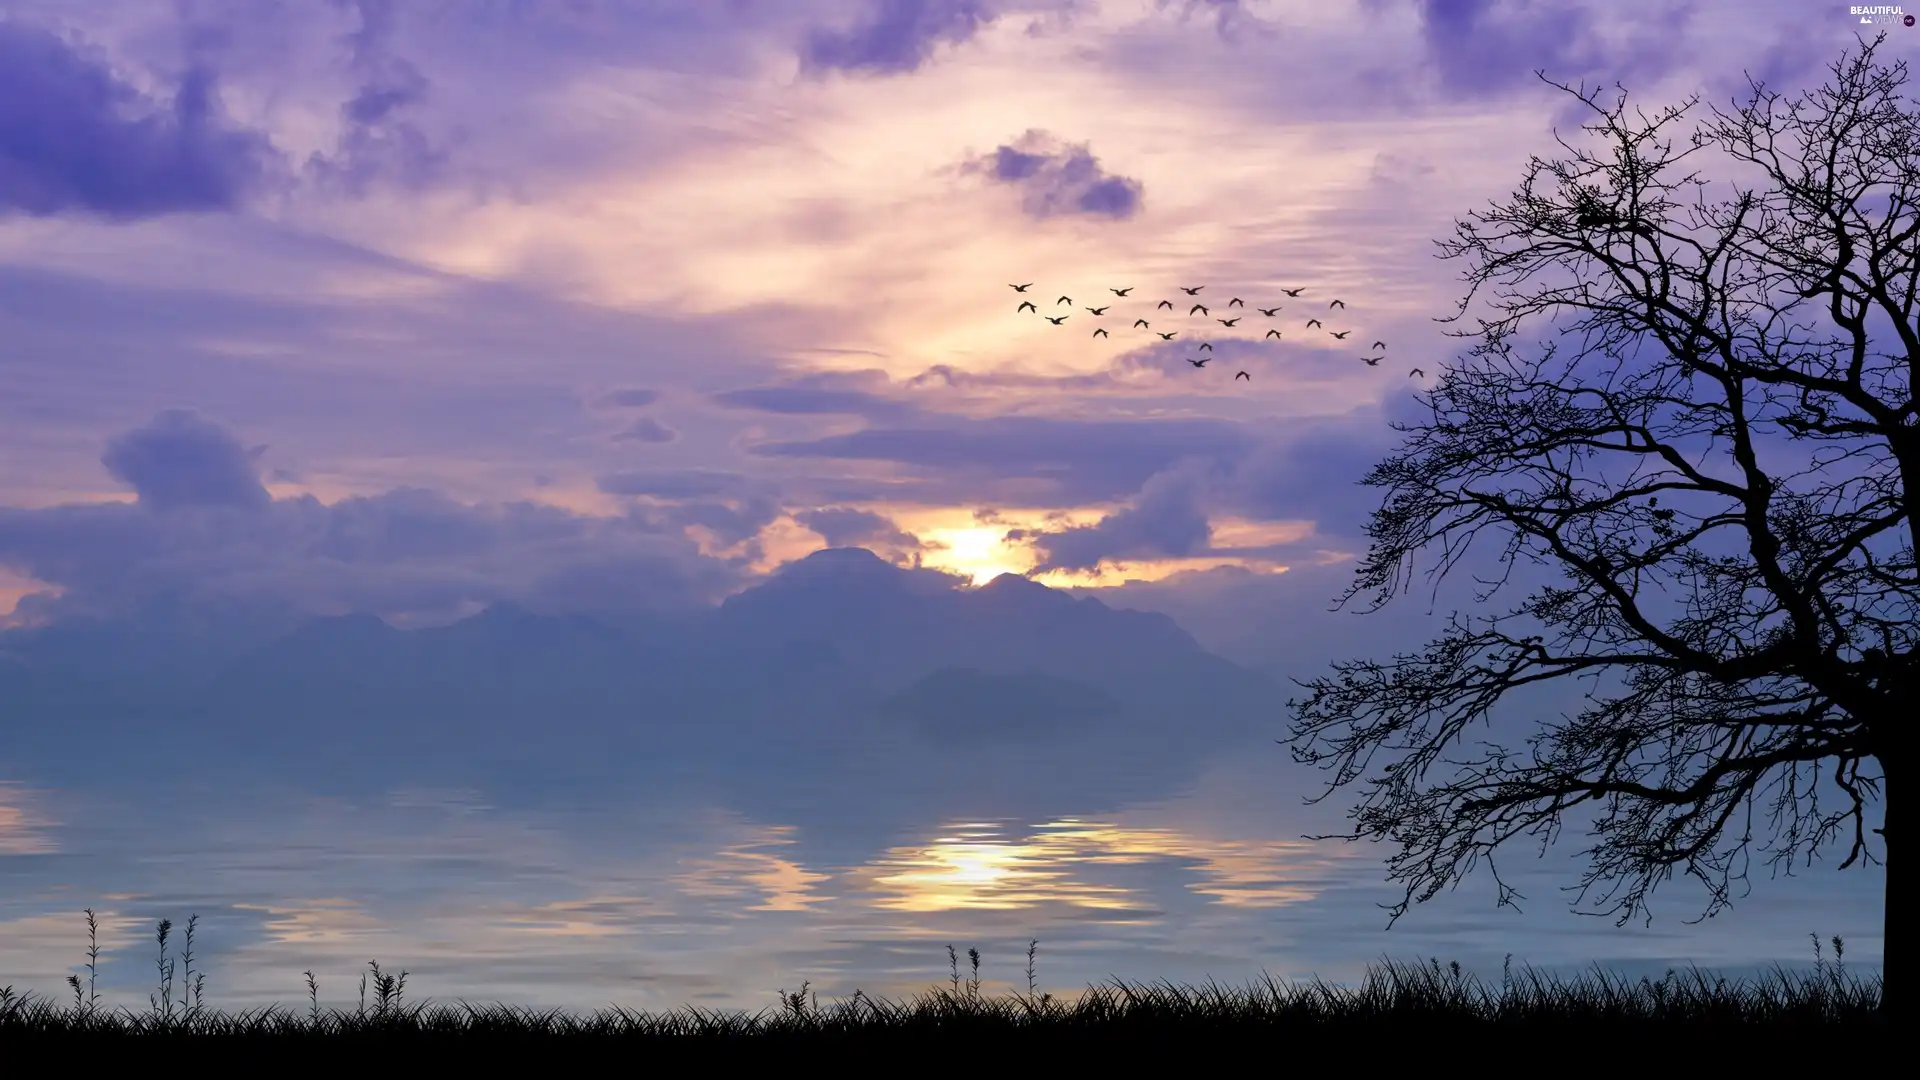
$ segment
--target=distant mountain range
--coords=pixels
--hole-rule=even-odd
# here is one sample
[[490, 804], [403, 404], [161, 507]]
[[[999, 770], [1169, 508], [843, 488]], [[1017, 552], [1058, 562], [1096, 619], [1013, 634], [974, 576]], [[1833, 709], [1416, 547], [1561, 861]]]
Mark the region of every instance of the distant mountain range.
[[872, 785], [933, 760], [972, 773], [973, 783], [1057, 785], [1079, 773], [1176, 769], [1219, 744], [1279, 725], [1284, 694], [1270, 679], [1212, 655], [1165, 615], [1115, 609], [1007, 574], [979, 588], [957, 588], [949, 575], [894, 566], [862, 548], [819, 551], [707, 612], [618, 628], [581, 617], [540, 615], [506, 604], [439, 629], [399, 630], [367, 614], [313, 620], [269, 640], [236, 632], [161, 633], [138, 627], [53, 628], [0, 635], [0, 767], [14, 757], [53, 767], [80, 730], [96, 750], [117, 739], [158, 753], [159, 744], [193, 742], [201, 755], [318, 774], [407, 767], [502, 776], [552, 769], [614, 778], [697, 767], [747, 773], [795, 768], [863, 770]]

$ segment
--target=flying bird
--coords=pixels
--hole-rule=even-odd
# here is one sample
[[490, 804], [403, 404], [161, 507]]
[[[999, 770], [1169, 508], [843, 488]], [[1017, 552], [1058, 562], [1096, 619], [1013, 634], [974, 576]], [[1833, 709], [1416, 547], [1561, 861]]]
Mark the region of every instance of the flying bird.
[[1240, 298], [1236, 297], [1230, 300], [1228, 304], [1229, 307], [1238, 305], [1244, 307], [1244, 303]]
[[1111, 305], [1104, 307], [1097, 308], [1089, 307], [1085, 309], [1097, 316], [1103, 315], [1104, 313]]
[[1064, 323], [1069, 316], [1062, 316], [1060, 317], [1046, 317], [1052, 324], [1057, 325]]
[[1071, 306], [1072, 302], [1070, 297], [1063, 295], [1057, 300], [1056, 304], [1067, 304]]
[[1425, 377], [1425, 373], [1422, 369], [1414, 368], [1409, 373], [1409, 377]]
[[1362, 357], [1363, 362], [1370, 366], [1377, 366], [1385, 356], [1376, 356], [1374, 357]]
[[1306, 324], [1307, 328], [1320, 327], [1323, 325], [1318, 319], [1309, 319]]
[[1174, 306], [1171, 301], [1164, 300], [1159, 303], [1158, 308], [1172, 309]]
[[1028, 283], [1024, 285], [1015, 285], [1011, 284], [1008, 286], [1018, 292], [1024, 292], [1034, 283]]
[[1329, 303], [1329, 311], [1336, 307], [1344, 309], [1346, 306], [1343, 301], [1336, 299]]
[[1203, 314], [1210, 314], [1209, 309], [1200, 304], [1196, 304], [1189, 311], [1190, 316], [1197, 312]]
[[1022, 301], [1016, 309], [1016, 313], [1021, 310], [1034, 310], [1037, 314], [1037, 308], [1031, 301]]
[[1133, 326], [1143, 328], [1148, 328], [1150, 325], [1148, 321], [1144, 319], [1137, 319]]
[[1279, 307], [1268, 309], [1258, 309], [1263, 316], [1271, 318], [1275, 316], [1277, 312], [1282, 309]]
[[1234, 326], [1240, 320], [1239, 316], [1233, 319], [1227, 319], [1215, 320], [1230, 328]]
[[1104, 328], [1096, 328], [1092, 336], [1101, 336], [1103, 337], [1110, 336]]
[[1199, 350], [1213, 352], [1213, 347], [1211, 343], [1203, 343], [1199, 346]]
[[1276, 329], [1270, 329], [1265, 336], [1276, 338], [1281, 338], [1282, 336], [1280, 332]]
[[1375, 349], [1384, 349], [1387, 344], [1383, 341], [1375, 341], [1371, 347]]
[[1178, 332], [1170, 332], [1166, 333], [1156, 332], [1163, 340], [1171, 340]]
[[1189, 358], [1186, 361], [1196, 368], [1203, 368], [1206, 363], [1212, 358], [1201, 358], [1197, 359]]
[[1129, 287], [1124, 289], [1110, 289], [1115, 295], [1124, 298], [1131, 291], [1133, 287]]
[[1347, 331], [1335, 332], [1330, 332], [1330, 336], [1331, 336], [1338, 340], [1344, 340], [1352, 331], [1348, 329]]
[[1235, 375], [1236, 380], [1241, 379], [1251, 380], [1249, 373], [1245, 371], [1240, 371]]
[[1304, 291], [1304, 287], [1291, 289], [1282, 289], [1282, 291], [1291, 298], [1296, 298]]
[[1190, 288], [1186, 287], [1180, 287], [1187, 295], [1195, 295], [1205, 287], [1203, 286], [1199, 287], [1194, 287]]

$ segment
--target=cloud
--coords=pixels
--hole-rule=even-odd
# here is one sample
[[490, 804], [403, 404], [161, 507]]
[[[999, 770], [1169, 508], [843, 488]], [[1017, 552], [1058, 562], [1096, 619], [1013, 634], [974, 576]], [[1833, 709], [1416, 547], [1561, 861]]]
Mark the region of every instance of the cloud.
[[619, 517], [593, 517], [531, 502], [467, 503], [424, 488], [403, 488], [326, 504], [310, 496], [273, 500], [258, 486], [248, 454], [229, 433], [192, 413], [173, 411], [113, 440], [103, 461], [140, 493], [140, 504], [62, 505], [37, 509], [0, 508], [0, 563], [59, 589], [60, 595], [35, 602], [36, 613], [50, 618], [131, 616], [165, 601], [191, 610], [242, 610], [290, 615], [366, 612], [392, 617], [450, 617], [477, 605], [508, 601], [588, 612], [683, 607], [713, 601], [745, 580], [745, 560], [704, 557], [683, 529], [692, 520], [731, 537], [766, 517], [765, 507], [639, 507]]
[[1132, 506], [1108, 515], [1093, 526], [1074, 527], [1033, 537], [1044, 556], [1035, 571], [1065, 570], [1084, 571], [1096, 569], [1103, 560], [1158, 557], [1183, 557], [1206, 552], [1212, 534], [1204, 501], [1212, 463], [1192, 458], [1153, 476], [1143, 485]]
[[940, 43], [959, 44], [971, 39], [983, 23], [991, 22], [995, 17], [980, 0], [877, 0], [871, 20], [847, 31], [817, 29], [808, 34], [800, 54], [803, 72], [818, 73], [834, 70], [888, 75], [908, 73], [920, 67]]
[[163, 411], [148, 423], [111, 440], [101, 461], [115, 478], [135, 488], [142, 506], [163, 512], [186, 507], [233, 507], [258, 510], [271, 500], [258, 477], [253, 457], [228, 431], [188, 410]]
[[215, 73], [206, 64], [192, 66], [180, 79], [170, 102], [156, 100], [114, 74], [98, 54], [47, 30], [10, 20], [0, 20], [0, 216], [13, 211], [39, 217], [78, 212], [119, 221], [183, 212], [230, 210], [261, 182], [279, 157], [264, 134], [228, 126], [219, 107]]
[[909, 406], [863, 391], [833, 388], [816, 379], [787, 385], [744, 389], [712, 395], [712, 400], [723, 406], [786, 415], [854, 415], [872, 418], [898, 417], [913, 411]]
[[794, 518], [799, 524], [821, 536], [832, 547], [882, 547], [913, 548], [918, 546], [914, 536], [901, 530], [891, 519], [881, 514], [850, 508], [823, 508], [795, 513]]
[[697, 498], [744, 491], [752, 486], [752, 481], [740, 474], [715, 470], [687, 469], [683, 470], [645, 470], [622, 472], [603, 476], [597, 479], [597, 489], [606, 494], [644, 496], [669, 499]]
[[1066, 144], [1047, 132], [1031, 128], [1013, 143], [1000, 145], [994, 153], [963, 164], [963, 173], [982, 173], [999, 182], [1016, 185], [1023, 189], [1023, 211], [1036, 219], [1078, 214], [1117, 219], [1129, 218], [1140, 209], [1143, 185], [1136, 179], [1106, 174], [1085, 144]]
[[397, 6], [390, 0], [334, 0], [335, 7], [352, 8], [357, 17], [357, 28], [342, 38], [350, 51], [350, 66], [360, 81], [354, 95], [339, 108], [341, 131], [332, 154], [315, 153], [308, 159], [308, 170], [323, 182], [356, 196], [365, 194], [376, 181], [388, 180], [409, 188], [421, 188], [442, 176], [450, 158], [445, 147], [436, 147], [412, 117], [431, 91], [432, 83], [416, 65], [395, 53], [392, 44]]
[[1253, 447], [1253, 439], [1238, 423], [1222, 420], [1077, 420], [1031, 417], [995, 417], [982, 420], [944, 417], [923, 427], [874, 428], [806, 441], [760, 444], [749, 451], [759, 456], [881, 461], [970, 474], [977, 480], [1017, 478], [1041, 481], [1065, 502], [1101, 501], [1133, 495], [1149, 477], [1184, 458], [1202, 457], [1224, 462], [1238, 461]]
[[667, 443], [675, 440], [679, 435], [676, 431], [649, 417], [643, 417], [636, 420], [626, 428], [611, 437], [616, 441], [636, 441], [650, 443]]
[[[1631, 82], [1656, 80], [1682, 55], [1675, 44], [1682, 40], [1691, 5], [1671, 3], [1642, 5], [1615, 28], [1603, 28], [1595, 11], [1618, 17], [1618, 10], [1581, 8], [1563, 4], [1540, 4], [1527, 0], [1419, 0], [1423, 40], [1429, 61], [1449, 95], [1465, 98], [1489, 97], [1534, 80], [1534, 71], [1544, 69], [1549, 79], [1578, 82], [1584, 76]], [[1602, 29], [1620, 29], [1619, 35], [1610, 35]]]
[[613, 391], [607, 394], [603, 400], [609, 404], [623, 407], [638, 408], [649, 406], [660, 398], [658, 392], [650, 389], [628, 388]]

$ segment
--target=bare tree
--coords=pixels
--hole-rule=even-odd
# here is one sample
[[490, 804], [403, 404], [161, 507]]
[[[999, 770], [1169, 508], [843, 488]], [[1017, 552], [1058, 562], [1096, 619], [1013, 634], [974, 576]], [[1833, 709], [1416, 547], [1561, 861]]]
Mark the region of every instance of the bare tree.
[[[1888, 860], [1890, 779], [1902, 732], [1914, 724], [1920, 578], [1914, 558], [1920, 422], [1913, 391], [1920, 352], [1915, 303], [1920, 283], [1920, 113], [1904, 95], [1906, 65], [1875, 63], [1876, 38], [1831, 66], [1832, 80], [1789, 101], [1755, 81], [1744, 103], [1699, 114], [1697, 98], [1649, 115], [1617, 95], [1554, 84], [1590, 108], [1589, 139], [1557, 161], [1534, 159], [1514, 195], [1458, 222], [1440, 257], [1466, 260], [1467, 295], [1450, 321], [1461, 326], [1478, 297], [1477, 329], [1449, 331], [1473, 343], [1421, 402], [1430, 412], [1363, 481], [1386, 491], [1368, 526], [1370, 548], [1340, 606], [1366, 592], [1374, 610], [1411, 585], [1421, 554], [1435, 588], [1486, 529], [1504, 537], [1503, 572], [1421, 652], [1338, 664], [1292, 703], [1294, 757], [1329, 771], [1328, 794], [1356, 786], [1350, 838], [1390, 842], [1389, 875], [1406, 888], [1393, 919], [1488, 861], [1503, 904], [1517, 898], [1492, 857], [1510, 839], [1550, 843], [1571, 823], [1590, 838], [1575, 909], [1629, 919], [1678, 870], [1707, 886], [1708, 916], [1723, 908], [1755, 857], [1780, 865], [1843, 849], [1841, 868]], [[1569, 677], [1587, 683], [1579, 713], [1542, 721], [1522, 748], [1468, 740], [1468, 729], [1518, 689]], [[1539, 581], [1518, 603], [1496, 599], [1524, 562]], [[1894, 877], [1887, 873], [1886, 966], [1891, 966]]]

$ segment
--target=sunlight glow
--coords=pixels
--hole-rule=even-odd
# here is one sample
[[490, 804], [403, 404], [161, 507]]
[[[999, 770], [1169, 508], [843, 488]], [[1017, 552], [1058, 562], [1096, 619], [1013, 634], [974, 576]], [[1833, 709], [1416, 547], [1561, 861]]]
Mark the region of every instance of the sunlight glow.
[[1161, 828], [1138, 829], [1068, 818], [1036, 826], [1024, 840], [1004, 839], [996, 825], [985, 823], [950, 826], [947, 833], [924, 845], [894, 848], [859, 875], [878, 908], [911, 912], [1020, 909], [1051, 903], [1099, 910], [1128, 911], [1150, 906], [1150, 899], [1126, 884], [1096, 880], [1102, 867], [1151, 864], [1190, 865], [1202, 878], [1184, 887], [1230, 907], [1269, 907], [1312, 899], [1322, 862], [1306, 841], [1215, 840]]

